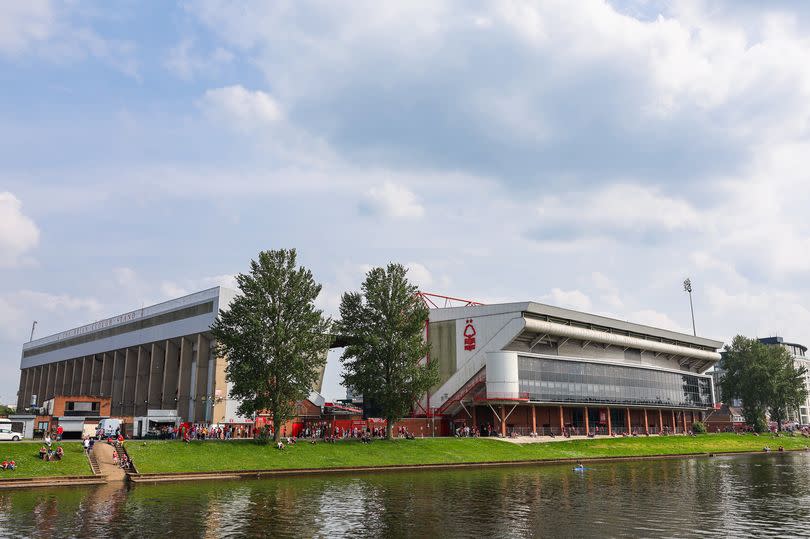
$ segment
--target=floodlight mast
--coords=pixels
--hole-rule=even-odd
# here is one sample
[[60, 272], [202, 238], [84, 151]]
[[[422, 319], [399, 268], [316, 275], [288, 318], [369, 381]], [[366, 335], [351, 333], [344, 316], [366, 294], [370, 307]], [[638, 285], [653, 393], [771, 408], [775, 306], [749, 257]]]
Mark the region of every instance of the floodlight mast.
[[685, 291], [689, 294], [690, 309], [692, 321], [693, 331], [693, 335], [696, 336], [695, 320], [694, 315], [693, 305], [692, 298], [692, 286], [691, 279], [687, 277], [683, 283], [684, 292]]

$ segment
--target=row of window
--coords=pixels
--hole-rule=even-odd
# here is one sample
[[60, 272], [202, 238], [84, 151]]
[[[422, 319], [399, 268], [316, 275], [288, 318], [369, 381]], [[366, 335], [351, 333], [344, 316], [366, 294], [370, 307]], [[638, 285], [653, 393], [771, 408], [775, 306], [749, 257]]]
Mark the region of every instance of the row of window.
[[544, 358], [521, 357], [519, 359], [519, 370], [520, 392], [529, 394], [530, 399], [539, 401], [556, 402], [641, 404], [675, 406], [708, 407], [712, 405], [710, 377], [697, 375], [615, 365], [568, 361]]

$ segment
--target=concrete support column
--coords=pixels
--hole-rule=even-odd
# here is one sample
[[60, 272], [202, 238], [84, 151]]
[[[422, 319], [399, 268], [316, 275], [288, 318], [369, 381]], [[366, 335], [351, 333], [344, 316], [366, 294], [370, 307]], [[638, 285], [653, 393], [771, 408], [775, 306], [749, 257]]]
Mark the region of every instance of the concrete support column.
[[647, 409], [646, 408], [643, 410], [644, 414], [644, 422], [645, 434], [649, 434], [649, 426]]
[[589, 411], [587, 406], [585, 407], [584, 408], [584, 413], [585, 425], [586, 435], [590, 434], [589, 415]]
[[54, 393], [54, 395], [62, 395], [63, 391], [64, 367], [65, 367], [64, 362], [61, 361], [55, 364]]
[[22, 413], [24, 406], [25, 391], [27, 383], [27, 378], [28, 376], [27, 369], [22, 369], [20, 375], [20, 383], [18, 387], [17, 400], [17, 413]]
[[88, 383], [87, 394], [90, 395], [97, 395], [100, 387], [100, 383], [96, 384], [96, 379], [99, 374], [100, 376], [100, 369], [97, 369], [96, 365], [98, 361], [98, 355], [93, 354], [95, 355], [89, 356], [90, 368], [89, 385]]
[[166, 352], [164, 347], [157, 343], [153, 343], [151, 347], [150, 360], [150, 370], [147, 399], [148, 402], [147, 409], [160, 409], [162, 402], [162, 389], [165, 370]]
[[90, 394], [95, 396], [100, 395], [103, 381], [104, 367], [104, 362], [106, 354], [96, 354], [93, 358], [93, 366], [91, 373]]
[[127, 416], [134, 415], [134, 409], [136, 402], [137, 371], [138, 367], [138, 348], [128, 348], [125, 350], [124, 363], [124, 371], [123, 404], [121, 414]]
[[180, 373], [180, 350], [170, 339], [165, 342], [165, 355], [164, 376], [162, 392], [162, 409], [178, 409]]
[[46, 372], [46, 379], [45, 390], [43, 398], [46, 400], [52, 398], [54, 392], [55, 376], [54, 369], [55, 365], [51, 363], [47, 365]]
[[502, 436], [506, 437], [506, 425], [505, 406], [501, 404], [500, 408], [501, 426], [501, 432]]
[[607, 416], [608, 434], [609, 436], [612, 435], [612, 424], [611, 411], [610, 407], [607, 407], [606, 412]]
[[137, 367], [135, 389], [135, 404], [133, 414], [135, 416], [145, 416], [147, 412], [150, 366], [150, 350], [145, 346], [139, 346], [137, 354]]
[[208, 397], [209, 381], [209, 370], [210, 348], [209, 341], [201, 334], [197, 334], [197, 369], [195, 395], [195, 419], [199, 421], [204, 421], [208, 419], [208, 408], [211, 403]]
[[38, 406], [42, 406], [45, 400], [45, 394], [47, 382], [47, 366], [43, 365], [38, 367], [39, 374], [38, 378], [37, 403]]
[[632, 433], [631, 413], [629, 408], [626, 408], [626, 418], [627, 432], [628, 434]]
[[122, 408], [124, 376], [124, 368], [125, 355], [122, 355], [121, 351], [117, 350], [112, 353], [112, 374], [110, 383], [111, 411], [111, 416], [118, 416], [122, 415]]
[[110, 397], [112, 393], [112, 387], [114, 367], [114, 361], [115, 353], [104, 353], [102, 359], [102, 371], [100, 388], [99, 392], [101, 396]]
[[86, 395], [90, 394], [91, 374], [94, 360], [94, 356], [85, 356], [83, 363], [83, 367], [82, 376], [80, 384], [80, 395]]
[[178, 414], [183, 421], [189, 421], [189, 407], [191, 396], [191, 377], [192, 355], [192, 344], [187, 338], [181, 338], [179, 362], [179, 390], [177, 400], [177, 406]]
[[532, 417], [532, 433], [536, 435], [537, 434], [536, 421], [536, 407], [535, 405], [531, 405]]

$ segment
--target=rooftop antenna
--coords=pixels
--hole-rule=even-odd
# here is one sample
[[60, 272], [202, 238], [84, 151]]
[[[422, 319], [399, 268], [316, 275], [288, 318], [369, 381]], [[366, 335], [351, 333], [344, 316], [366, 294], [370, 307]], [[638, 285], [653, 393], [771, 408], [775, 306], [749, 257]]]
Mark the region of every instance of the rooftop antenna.
[[691, 316], [692, 317], [693, 335], [696, 336], [694, 313], [692, 299], [692, 285], [691, 280], [688, 276], [683, 283], [684, 290], [688, 293], [689, 297]]
[[33, 339], [34, 331], [37, 324], [37, 322], [35, 319], [32, 324], [32, 326], [29, 341], [30, 343]]

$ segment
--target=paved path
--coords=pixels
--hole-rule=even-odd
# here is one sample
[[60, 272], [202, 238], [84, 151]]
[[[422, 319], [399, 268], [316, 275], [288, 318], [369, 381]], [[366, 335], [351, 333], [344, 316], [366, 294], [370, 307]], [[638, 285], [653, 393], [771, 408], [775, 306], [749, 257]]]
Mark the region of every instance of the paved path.
[[118, 465], [114, 464], [112, 459], [114, 448], [110, 445], [103, 442], [98, 442], [94, 444], [93, 451], [99, 465], [102, 475], [109, 481], [124, 481], [126, 476], [125, 472]]

